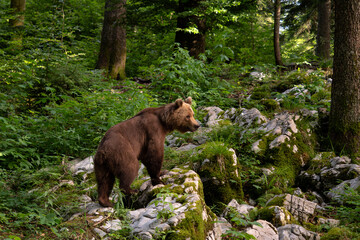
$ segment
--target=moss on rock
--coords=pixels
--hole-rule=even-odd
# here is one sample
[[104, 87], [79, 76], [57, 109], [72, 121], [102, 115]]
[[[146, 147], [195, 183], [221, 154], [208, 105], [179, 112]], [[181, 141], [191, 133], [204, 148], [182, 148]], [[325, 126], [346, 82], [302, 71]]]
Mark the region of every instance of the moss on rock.
[[201, 147], [201, 151], [194, 157], [194, 161], [200, 166], [197, 171], [203, 182], [205, 191], [204, 192], [205, 199], [208, 205], [212, 205], [220, 202], [227, 203], [234, 199], [243, 199], [243, 194], [241, 178], [238, 172], [239, 170], [239, 165], [237, 164], [236, 155], [233, 159], [234, 152], [229, 150], [223, 143], [217, 142], [210, 142]]
[[[213, 227], [213, 221], [216, 217], [205, 204], [201, 199], [196, 204], [191, 210], [185, 213], [185, 218], [167, 235], [166, 239], [176, 240], [191, 239], [206, 239], [207, 234]], [[203, 219], [205, 215], [212, 219]], [[206, 211], [206, 213], [203, 212]]]
[[348, 239], [352, 239], [351, 235], [352, 235], [350, 231], [347, 229], [345, 228], [335, 227], [333, 228], [332, 228], [326, 233], [321, 237], [321, 240], [331, 240]]

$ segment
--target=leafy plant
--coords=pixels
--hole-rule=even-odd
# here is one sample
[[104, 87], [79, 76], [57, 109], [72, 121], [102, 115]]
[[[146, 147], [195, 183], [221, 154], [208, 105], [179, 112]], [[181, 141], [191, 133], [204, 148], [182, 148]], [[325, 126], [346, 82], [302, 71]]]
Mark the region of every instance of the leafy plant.
[[342, 202], [341, 206], [339, 206], [336, 210], [336, 215], [340, 218], [343, 223], [356, 230], [360, 233], [358, 230], [359, 230], [360, 225], [358, 219], [359, 221], [360, 207], [360, 193], [359, 191], [349, 187], [345, 188], [344, 193], [339, 194], [340, 198], [339, 198]]
[[172, 203], [168, 201], [168, 198], [177, 198], [178, 196], [178, 194], [170, 192], [171, 191], [167, 188], [162, 188], [159, 193], [156, 194], [156, 198], [153, 202], [157, 208], [158, 205], [162, 206], [162, 209], [158, 210], [157, 217], [159, 219], [163, 220], [163, 221], [175, 216], [174, 207]]
[[255, 221], [251, 221], [250, 217], [248, 215], [244, 215], [237, 212], [234, 208], [230, 208], [230, 210], [227, 216], [228, 220], [229, 219], [233, 226], [230, 230], [228, 230], [222, 235], [223, 239], [234, 239], [232, 240], [239, 239], [257, 239], [252, 235], [242, 231], [243, 229], [252, 225], [262, 227], [261, 223]]
[[[159, 67], [147, 69], [148, 74], [151, 74], [151, 78], [153, 78], [153, 82], [152, 86], [154, 89], [163, 100], [168, 103], [180, 97], [185, 99], [187, 96], [191, 96], [198, 102], [204, 104], [204, 103], [211, 104], [217, 103], [219, 105], [233, 101], [227, 98], [231, 91], [231, 87], [227, 82], [218, 80], [217, 78], [211, 77], [210, 72], [207, 68], [205, 62], [205, 57], [203, 54], [199, 59], [195, 59], [190, 56], [187, 50], [183, 49], [178, 46], [176, 46], [172, 56], [165, 57], [159, 60]], [[222, 102], [218, 100], [222, 98]]]

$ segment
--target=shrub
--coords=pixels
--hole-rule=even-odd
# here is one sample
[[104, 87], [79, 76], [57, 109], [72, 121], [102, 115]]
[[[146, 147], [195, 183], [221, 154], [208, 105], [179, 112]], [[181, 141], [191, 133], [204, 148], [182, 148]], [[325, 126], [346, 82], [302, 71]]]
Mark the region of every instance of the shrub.
[[106, 130], [119, 122], [131, 117], [144, 108], [153, 105], [154, 101], [146, 91], [138, 89], [134, 83], [130, 82], [125, 82], [126, 87], [122, 91], [106, 90], [101, 90], [85, 94], [77, 98], [66, 97], [64, 102], [60, 104], [53, 103], [44, 108], [48, 115], [32, 115], [28, 116], [24, 115], [9, 116], [9, 118], [0, 117], [0, 121], [4, 124], [0, 124], [0, 166], [10, 169], [19, 168], [23, 168], [40, 167], [50, 163], [54, 164], [60, 160], [62, 156], [79, 157], [85, 157], [94, 152], [98, 143]]
[[180, 97], [185, 98], [190, 95], [202, 105], [215, 105], [219, 106], [230, 105], [234, 101], [228, 97], [231, 91], [230, 85], [226, 82], [210, 76], [212, 71], [208, 70], [204, 62], [205, 58], [203, 55], [198, 59], [191, 58], [188, 51], [179, 47], [176, 47], [172, 55], [164, 58], [160, 59], [159, 67], [152, 69], [151, 68], [146, 70], [151, 76], [153, 80], [152, 86], [160, 98], [165, 102], [170, 102]]

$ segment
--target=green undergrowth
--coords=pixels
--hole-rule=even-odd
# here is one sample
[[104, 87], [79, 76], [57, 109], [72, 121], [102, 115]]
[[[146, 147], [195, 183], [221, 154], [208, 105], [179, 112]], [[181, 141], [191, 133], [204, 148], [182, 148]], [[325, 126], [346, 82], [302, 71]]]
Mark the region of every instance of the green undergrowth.
[[141, 110], [147, 107], [156, 105], [155, 100], [144, 90], [138, 89], [136, 84], [132, 82], [125, 82], [123, 89], [112, 89], [113, 84], [106, 84], [92, 93], [85, 93], [81, 96], [75, 98], [69, 97], [64, 97], [64, 102], [59, 104], [55, 103], [50, 104], [43, 108], [47, 114], [13, 115], [6, 117], [0, 117], [0, 145], [1, 149], [0, 156], [0, 166], [8, 169], [41, 167], [49, 164], [53, 164], [60, 161], [62, 156], [79, 157], [86, 157], [94, 152], [104, 133], [112, 126], [119, 122], [131, 117]]
[[244, 199], [241, 177], [239, 174], [240, 169], [240, 165], [234, 162], [232, 155], [234, 154], [224, 143], [218, 142], [209, 142], [199, 147], [198, 154], [192, 156], [192, 162], [200, 167], [197, 172], [202, 179], [206, 179], [208, 180], [203, 182], [205, 192], [204, 190], [205, 199], [208, 205], [218, 204], [220, 202], [229, 202], [233, 199]]
[[[74, 214], [79, 212], [79, 203], [77, 199], [82, 192], [82, 188], [72, 182], [71, 174], [62, 166], [50, 167], [37, 171], [28, 170], [2, 171], [0, 173], [0, 234], [0, 238], [6, 238], [12, 235], [24, 239], [38, 239], [39, 236], [45, 236], [49, 238], [57, 238], [62, 236], [61, 229], [64, 223]], [[79, 234], [86, 235], [86, 221], [80, 221], [78, 226], [74, 226], [74, 234]], [[69, 236], [73, 233], [69, 232]]]
[[[257, 84], [253, 86], [251, 91], [249, 91], [250, 98], [245, 98], [242, 103], [242, 107], [249, 108], [255, 107], [267, 115], [267, 114], [282, 110], [298, 110], [302, 108], [307, 108], [312, 110], [316, 110], [320, 107], [329, 109], [330, 105], [330, 84], [326, 84], [326, 74], [323, 70], [310, 71], [300, 68], [294, 71], [286, 72], [281, 74], [273, 73]], [[285, 91], [295, 87], [295, 89], [289, 94], [283, 94]]]

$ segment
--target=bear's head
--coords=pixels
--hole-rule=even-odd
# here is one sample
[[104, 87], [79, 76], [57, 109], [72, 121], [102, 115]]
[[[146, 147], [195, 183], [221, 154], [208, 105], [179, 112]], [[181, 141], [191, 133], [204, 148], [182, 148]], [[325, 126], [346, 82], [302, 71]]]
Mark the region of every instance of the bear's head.
[[182, 133], [184, 133], [188, 131], [194, 132], [195, 131], [200, 127], [199, 123], [195, 120], [194, 116], [194, 112], [192, 108], [191, 109], [192, 99], [193, 98], [189, 97], [184, 101], [181, 99], [177, 99], [174, 103], [170, 104], [169, 103], [170, 107], [171, 110], [168, 115], [166, 121], [168, 124], [173, 130], [177, 130]]

